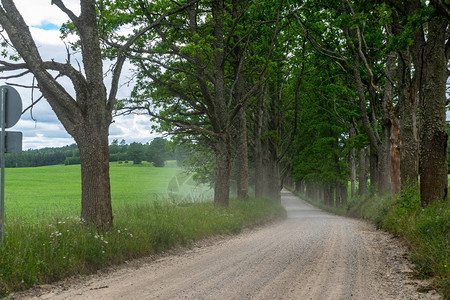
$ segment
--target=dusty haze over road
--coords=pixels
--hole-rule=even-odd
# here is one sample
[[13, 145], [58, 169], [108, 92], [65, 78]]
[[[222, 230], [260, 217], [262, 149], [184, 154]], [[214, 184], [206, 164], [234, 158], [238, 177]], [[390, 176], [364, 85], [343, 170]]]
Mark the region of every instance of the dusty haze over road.
[[75, 283], [46, 287], [47, 294], [33, 297], [43, 299], [440, 299], [441, 297], [433, 292], [422, 294], [416, 291], [420, 282], [409, 279], [411, 270], [404, 256], [404, 250], [397, 241], [384, 232], [378, 231], [364, 222], [332, 215], [324, 212], [300, 200], [283, 189], [282, 201], [288, 212], [288, 219], [270, 224], [241, 234], [234, 237], [218, 239], [214, 244], [204, 242], [191, 249], [179, 251], [175, 254], [162, 256], [155, 261], [148, 261], [140, 266], [125, 266], [104, 274], [98, 274], [83, 280], [78, 279]]

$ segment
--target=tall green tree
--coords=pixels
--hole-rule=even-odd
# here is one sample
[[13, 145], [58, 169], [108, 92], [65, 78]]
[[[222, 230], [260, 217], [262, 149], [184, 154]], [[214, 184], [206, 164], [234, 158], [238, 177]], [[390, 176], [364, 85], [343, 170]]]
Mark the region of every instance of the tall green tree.
[[158, 137], [152, 140], [148, 146], [145, 153], [148, 161], [153, 163], [155, 167], [164, 167], [165, 163], [165, 162], [169, 157], [170, 154], [169, 151], [167, 143], [169, 143], [164, 138]]
[[135, 143], [131, 143], [128, 147], [127, 152], [128, 159], [132, 160], [133, 162], [133, 164], [141, 164], [144, 159], [145, 154], [144, 156], [145, 149], [143, 144], [134, 142]]
[[[210, 2], [199, 2], [191, 6], [180, 16], [173, 16], [168, 23], [159, 25], [151, 34], [144, 37], [137, 47], [133, 48], [131, 58], [139, 69], [138, 82], [132, 100], [126, 104], [131, 109], [142, 109], [160, 121], [163, 128], [174, 134], [180, 134], [190, 136], [197, 135], [213, 149], [216, 161], [214, 202], [218, 206], [227, 206], [229, 199], [232, 146], [232, 126], [248, 100], [262, 81], [263, 75], [267, 67], [272, 50], [250, 54], [247, 50], [252, 41], [255, 29], [263, 26], [266, 30], [266, 39], [273, 45], [277, 33], [281, 11], [281, 4], [274, 11], [273, 7], [261, 6], [256, 2], [250, 1], [237, 5], [237, 2], [215, 0]], [[150, 24], [154, 17], [150, 12], [155, 7], [144, 1], [138, 1], [134, 7], [135, 18]], [[242, 91], [243, 73], [252, 74], [253, 85]], [[245, 61], [255, 62], [253, 56], [259, 55], [259, 64], [250, 64]], [[176, 4], [168, 1], [161, 10]], [[241, 130], [245, 121], [241, 116]], [[232, 7], [236, 12], [230, 13]], [[260, 21], [261, 15], [266, 17]], [[244, 190], [242, 198], [246, 198]], [[235, 54], [238, 47], [239, 53]]]

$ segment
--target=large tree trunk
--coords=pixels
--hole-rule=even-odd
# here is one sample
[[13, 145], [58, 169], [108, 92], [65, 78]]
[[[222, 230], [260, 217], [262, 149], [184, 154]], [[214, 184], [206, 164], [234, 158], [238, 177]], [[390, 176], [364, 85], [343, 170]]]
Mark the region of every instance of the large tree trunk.
[[394, 52], [388, 55], [386, 63], [385, 73], [386, 79], [384, 87], [382, 104], [383, 108], [383, 118], [381, 122], [382, 130], [382, 139], [379, 148], [379, 178], [378, 193], [382, 195], [391, 191], [390, 170], [390, 150], [391, 144], [390, 140], [391, 134], [391, 114], [392, 114], [394, 91], [393, 81], [396, 74], [396, 61], [397, 57]]
[[391, 176], [391, 191], [393, 195], [397, 194], [401, 191], [400, 168], [400, 134], [399, 129], [395, 121], [391, 121], [392, 125], [391, 135], [390, 140], [391, 144], [390, 155], [391, 164], [390, 162]]
[[370, 187], [372, 192], [378, 191], [378, 183], [379, 175], [378, 162], [379, 152], [369, 145], [369, 167], [370, 183]]
[[[113, 220], [111, 202], [109, 167], [108, 133], [106, 130], [101, 136], [97, 136], [90, 134], [77, 139], [77, 142], [80, 153], [82, 191], [81, 219], [86, 221], [92, 224], [96, 224], [103, 229], [111, 228]], [[86, 133], [90, 132], [86, 129]]]
[[339, 184], [339, 188], [340, 200], [340, 205], [345, 206], [348, 204], [348, 192], [347, 185], [345, 184]]
[[325, 197], [325, 188], [320, 184], [316, 184], [316, 188], [317, 188], [316, 192], [316, 196], [315, 197], [316, 201], [320, 202], [321, 200], [322, 202]]
[[[236, 121], [237, 125], [237, 133], [236, 145], [237, 157], [236, 161], [237, 165], [237, 195], [238, 199], [245, 200], [249, 199], [248, 180], [249, 174], [247, 137], [247, 123], [246, 114], [247, 104], [244, 98], [245, 88], [245, 81], [243, 74], [241, 61], [244, 55], [244, 51], [239, 43], [241, 39], [238, 32], [236, 32], [237, 36], [233, 36], [234, 41], [236, 44], [234, 48], [234, 61], [233, 65], [235, 78], [235, 86], [234, 99], [236, 103], [236, 106], [241, 105], [243, 107], [239, 110]], [[232, 0], [232, 15], [234, 19], [238, 19], [242, 10], [242, 6], [243, 2], [239, 0]]]
[[[364, 86], [362, 81], [360, 69], [360, 61], [361, 59], [357, 53], [353, 53], [354, 61], [353, 71], [358, 98], [358, 105], [361, 117], [361, 123], [369, 139], [369, 152], [368, 154], [370, 165], [369, 169], [371, 182], [370, 183], [372, 188], [376, 190], [378, 183], [378, 164], [379, 146], [381, 142], [379, 139], [377, 132], [372, 129], [371, 123], [368, 116], [367, 107], [367, 103]], [[361, 192], [365, 192], [365, 187], [363, 187], [359, 193], [361, 196]], [[368, 92], [374, 93], [371, 88]], [[361, 168], [361, 162], [360, 165]]]
[[341, 196], [340, 192], [341, 194], [340, 186], [338, 183], [334, 188], [334, 197], [335, 201], [334, 202], [334, 206], [337, 207], [341, 205]]
[[379, 148], [379, 154], [378, 159], [379, 157], [378, 168], [378, 193], [381, 195], [390, 192], [390, 145], [391, 147], [390, 138], [390, 134], [391, 128], [389, 119], [384, 119], [382, 125], [383, 137], [381, 145]]
[[263, 197], [271, 199], [275, 201], [280, 202], [281, 200], [280, 187], [280, 177], [279, 166], [277, 160], [277, 156], [276, 149], [268, 146], [264, 153], [266, 153], [264, 161], [264, 165], [263, 170], [264, 170], [263, 193]]
[[223, 30], [224, 8], [224, 0], [212, 0], [212, 13], [214, 21], [214, 35], [215, 39], [213, 44], [214, 52], [214, 99], [214, 111], [216, 118], [213, 123], [214, 131], [219, 134], [214, 144], [214, 149], [216, 156], [215, 188], [214, 195], [214, 202], [216, 206], [229, 206], [231, 159], [231, 140], [229, 130], [229, 124], [230, 120], [225, 95], [225, 76], [224, 51], [224, 35]]
[[[279, 165], [279, 141], [277, 137], [269, 135], [264, 138], [262, 146], [264, 173], [263, 191], [264, 197], [277, 201], [281, 201], [281, 197], [280, 193], [281, 189], [281, 179]], [[281, 129], [279, 121], [280, 119], [279, 112], [279, 96], [281, 94], [280, 90], [276, 92], [278, 96], [274, 96], [275, 92], [272, 87], [271, 91], [271, 86], [267, 86], [267, 89], [265, 90], [263, 99], [268, 103], [263, 113], [264, 119], [263, 128], [269, 132], [277, 132]], [[265, 98], [267, 92], [270, 97]]]
[[446, 36], [448, 21], [443, 17], [439, 18], [435, 17], [428, 22], [427, 44], [423, 52], [423, 60], [420, 96], [420, 180], [421, 204], [425, 206], [435, 201], [446, 200], [448, 196], [447, 155], [446, 110], [446, 103], [447, 61], [445, 50]]
[[220, 207], [227, 207], [229, 204], [230, 182], [231, 162], [231, 144], [229, 136], [224, 133], [219, 140], [214, 144], [214, 149], [216, 157], [215, 181], [214, 194], [214, 202], [215, 206]]
[[[351, 148], [350, 151], [350, 159], [349, 157], [350, 162], [350, 166], [351, 170], [350, 171], [351, 191], [351, 197], [357, 196], [356, 195], [356, 169], [357, 171], [356, 162], [356, 153], [355, 148]], [[355, 129], [353, 126], [350, 129], [350, 138], [354, 138], [356, 136]]]
[[314, 194], [314, 184], [311, 182], [307, 182], [306, 185], [306, 195], [308, 198], [313, 200]]
[[333, 206], [334, 202], [334, 187], [332, 186], [328, 186], [324, 188], [324, 204], [329, 206]]
[[257, 100], [257, 105], [255, 117], [255, 144], [254, 153], [255, 175], [255, 198], [263, 198], [263, 178], [264, 174], [263, 169], [263, 154], [262, 141], [264, 118], [264, 109], [265, 91], [265, 87], [258, 95]]
[[[400, 120], [399, 125], [400, 137], [401, 141], [400, 146], [400, 163], [401, 189], [408, 188], [409, 186], [418, 187], [418, 140], [417, 125], [418, 91], [417, 82], [418, 84], [418, 76], [412, 77], [411, 66], [412, 54], [418, 50], [410, 51], [410, 48], [417, 49], [418, 41], [418, 37], [415, 33], [415, 41], [413, 45], [405, 50], [398, 52], [398, 103]], [[405, 5], [412, 14], [418, 13], [420, 9], [420, 1], [406, 1]], [[394, 23], [393, 30], [396, 35], [402, 35], [402, 28], [394, 12]], [[419, 64], [413, 67], [418, 71]]]
[[[26, 68], [36, 77], [40, 90], [69, 134], [74, 138], [80, 151], [82, 186], [82, 200], [81, 216], [86, 222], [104, 230], [113, 226], [109, 174], [108, 131], [112, 118], [111, 114], [113, 107], [120, 73], [124, 60], [123, 56], [117, 60], [111, 87], [111, 92], [108, 98], [104, 82], [102, 56], [99, 39], [95, 1], [91, 0], [80, 0], [81, 12], [79, 17], [69, 13], [60, 0], [53, 2], [71, 18], [79, 34], [83, 64], [83, 71], [73, 68], [70, 63], [44, 62], [41, 57], [32, 37], [28, 27], [12, 1], [3, 1], [0, 10], [0, 22], [3, 30], [7, 32], [12, 43], [26, 64]], [[69, 78], [75, 91], [76, 99], [72, 97], [64, 87], [50, 74], [49, 69]]]
[[365, 150], [361, 148], [359, 149], [358, 150], [358, 161], [359, 165], [358, 182], [359, 183], [358, 194], [360, 196], [366, 195], [367, 191], [367, 167]]
[[248, 159], [247, 136], [247, 129], [245, 108], [242, 108], [239, 113], [237, 121], [238, 125], [237, 128], [236, 151], [237, 159], [236, 157], [237, 169], [237, 195], [238, 199], [245, 200], [249, 199], [248, 182], [249, 173], [248, 166]]
[[255, 184], [255, 197], [258, 198], [262, 198], [263, 196], [263, 161], [261, 149], [261, 140], [257, 138], [255, 141], [256, 145], [255, 146], [254, 160], [255, 168], [254, 166], [255, 178], [254, 177]]
[[417, 102], [417, 91], [410, 83], [410, 76], [406, 75], [410, 70], [411, 65], [407, 63], [404, 64], [400, 58], [399, 65], [399, 91], [400, 133], [401, 140], [400, 155], [400, 172], [402, 189], [410, 186], [417, 187], [418, 181], [418, 141], [416, 120]]

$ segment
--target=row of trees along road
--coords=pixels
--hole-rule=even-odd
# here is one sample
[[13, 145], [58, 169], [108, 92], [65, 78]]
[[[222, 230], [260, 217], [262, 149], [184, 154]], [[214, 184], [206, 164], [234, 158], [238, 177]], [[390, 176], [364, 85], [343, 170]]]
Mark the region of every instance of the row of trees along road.
[[[298, 190], [304, 190], [313, 197], [323, 195], [326, 204], [345, 203], [347, 198], [346, 185], [350, 179], [353, 195], [359, 180], [359, 194], [365, 194], [369, 173], [371, 187], [381, 193], [398, 191], [409, 186], [417, 189], [419, 172], [422, 205], [447, 199], [447, 165], [446, 100], [447, 65], [450, 49], [448, 39], [449, 5], [437, 0], [427, 2], [390, 0], [380, 1], [268, 1], [211, 0], [169, 1], [81, 0], [81, 15], [75, 16], [61, 0], [51, 2], [67, 14], [70, 21], [63, 29], [65, 34], [76, 33], [80, 37], [77, 46], [83, 57], [83, 72], [71, 65], [70, 58], [64, 63], [42, 61], [28, 28], [11, 0], [1, 0], [0, 24], [23, 61], [15, 63], [3, 61], [1, 71], [23, 70], [33, 73], [42, 92], [67, 130], [78, 143], [82, 168], [82, 218], [104, 229], [112, 227], [107, 138], [114, 108], [121, 113], [144, 112], [159, 122], [159, 130], [175, 135], [177, 141], [198, 149], [210, 149], [215, 159], [215, 188], [214, 203], [218, 206], [228, 206], [231, 175], [236, 179], [239, 199], [249, 198], [249, 182], [254, 186], [256, 196], [279, 200], [281, 183], [287, 178], [295, 180]], [[126, 58], [135, 65], [136, 85], [130, 98], [117, 101], [116, 96], [121, 69]], [[102, 61], [105, 57], [113, 60], [111, 88], [108, 95], [103, 80]], [[57, 80], [62, 76], [68, 77], [73, 82], [75, 97], [68, 93]], [[122, 28], [132, 28], [132, 34], [124, 34]]]

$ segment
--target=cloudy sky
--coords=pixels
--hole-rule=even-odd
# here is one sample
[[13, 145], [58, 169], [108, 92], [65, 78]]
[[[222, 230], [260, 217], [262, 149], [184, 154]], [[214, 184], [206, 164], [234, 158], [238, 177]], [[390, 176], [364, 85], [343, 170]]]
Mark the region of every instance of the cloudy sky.
[[[67, 57], [65, 45], [60, 39], [59, 27], [69, 19], [55, 5], [51, 5], [51, 0], [16, 0], [15, 3], [28, 25], [43, 59], [64, 62]], [[47, 147], [58, 147], [74, 143], [73, 139], [67, 133], [46, 101], [42, 100], [33, 108], [33, 116], [27, 111], [18, 123], [9, 130], [22, 131], [23, 135], [23, 150]], [[114, 139], [125, 139], [127, 143], [135, 142], [148, 142], [158, 135], [152, 132], [149, 117], [142, 115], [138, 116], [116, 117], [110, 128], [110, 142]], [[121, 87], [116, 97], [121, 98], [129, 97], [130, 87], [127, 83], [130, 77], [130, 65], [125, 65], [121, 80]], [[27, 89], [17, 88], [21, 96], [24, 109], [30, 105], [32, 99], [31, 90]], [[0, 80], [0, 85], [4, 85], [8, 82], [28, 85], [32, 85], [32, 77], [28, 76], [20, 79]], [[64, 2], [74, 13], [79, 14], [79, 0], [65, 0]], [[41, 95], [35, 90], [34, 101]], [[109, 90], [109, 81], [107, 77], [104, 82]], [[63, 85], [70, 89], [70, 85], [61, 81]], [[72, 61], [75, 61], [76, 56], [72, 56]], [[108, 64], [105, 63], [105, 70]]]

